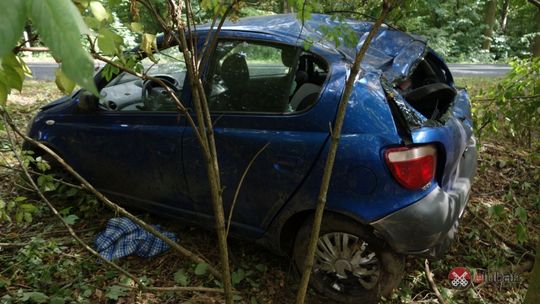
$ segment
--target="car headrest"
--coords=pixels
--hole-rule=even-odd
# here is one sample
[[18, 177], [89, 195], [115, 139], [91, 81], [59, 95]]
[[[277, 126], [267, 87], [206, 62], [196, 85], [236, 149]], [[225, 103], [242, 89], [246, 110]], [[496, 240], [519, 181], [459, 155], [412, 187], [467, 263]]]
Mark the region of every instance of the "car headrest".
[[233, 89], [241, 87], [246, 84], [249, 80], [249, 71], [247, 63], [244, 55], [239, 53], [235, 53], [227, 57], [223, 62], [221, 68], [221, 76], [224, 81], [228, 87]]

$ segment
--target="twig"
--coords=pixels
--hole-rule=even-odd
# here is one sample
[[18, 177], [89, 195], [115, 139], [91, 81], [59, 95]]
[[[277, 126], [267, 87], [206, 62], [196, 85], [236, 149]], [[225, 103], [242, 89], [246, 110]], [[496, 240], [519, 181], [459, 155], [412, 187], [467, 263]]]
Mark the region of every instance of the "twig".
[[[65, 185], [71, 187], [81, 190], [85, 189], [81, 186], [70, 183], [58, 178], [52, 177], [53, 180], [60, 183]], [[15, 171], [22, 173], [24, 173], [24, 170], [10, 166], [5, 166], [7, 165], [0, 164], [0, 167], [4, 167], [3, 168]], [[43, 176], [44, 175], [48, 175], [45, 173], [39, 172], [32, 170], [27, 170], [31, 173], [37, 175]]]
[[482, 218], [477, 215], [473, 210], [469, 208], [469, 212], [473, 215], [474, 218], [478, 220], [485, 226], [494, 234], [507, 245], [512, 248], [517, 249], [524, 253], [524, 255], [526, 255], [530, 257], [535, 258], [534, 254], [530, 253], [530, 249], [528, 249], [521, 245], [511, 241], [499, 232], [492, 227], [489, 223]]
[[430, 270], [429, 263], [427, 259], [426, 258], [424, 263], [425, 269], [425, 271], [426, 277], [429, 283], [430, 287], [434, 293], [438, 300], [440, 304], [447, 304], [447, 303], [442, 296], [439, 291], [436, 284], [433, 279], [433, 275], [431, 271]]
[[[48, 237], [56, 235], [68, 233], [68, 231], [63, 230], [59, 230], [57, 231], [53, 231], [41, 233], [34, 233], [36, 232], [29, 233], [19, 234], [12, 236], [7, 237], [7, 239], [16, 239], [34, 237], [39, 236], [44, 237]], [[73, 230], [78, 234], [93, 231], [100, 229], [102, 228], [100, 227], [92, 227], [90, 228], [83, 229], [77, 230]]]
[[37, 52], [48, 52], [50, 51], [48, 47], [21, 47], [17, 49], [18, 51]]
[[[540, 94], [536, 94], [534, 95], [516, 96], [515, 96], [508, 98], [504, 98], [507, 100], [514, 100], [527, 99], [531, 99], [540, 98]], [[493, 101], [498, 99], [496, 98], [481, 98], [483, 99], [477, 98], [473, 98], [473, 101], [481, 101], [479, 102], [486, 101]]]
[[[195, 254], [169, 238], [154, 228], [110, 200], [100, 192], [94, 188], [91, 184], [78, 173], [57, 154], [44, 144], [35, 140], [20, 132], [11, 120], [6, 112], [0, 109], [0, 113], [3, 117], [6, 124], [10, 126], [12, 130], [25, 140], [41, 149], [50, 155], [64, 168], [80, 182], [87, 189], [99, 199], [116, 212], [125, 216], [149, 232], [162, 240], [181, 254], [196, 263], [207, 263], [206, 261]], [[209, 265], [208, 270], [215, 276], [219, 278], [221, 277], [220, 272], [216, 270], [213, 266]], [[31, 182], [33, 183], [33, 181], [30, 177]]]
[[244, 180], [251, 167], [254, 162], [263, 151], [267, 148], [270, 143], [271, 142], [267, 142], [252, 158], [245, 169], [243, 173], [237, 186], [231, 206], [229, 212], [227, 227], [226, 231], [226, 235], [228, 235], [231, 223], [233, 213], [235, 205], [237, 201], [238, 196]]
[[3, 248], [10, 248], [23, 247], [29, 244], [27, 243], [0, 243], [0, 249]]
[[[150, 286], [145, 288], [145, 290], [149, 291], [160, 292], [176, 292], [174, 291], [181, 292], [197, 292], [218, 293], [224, 293], [224, 290], [219, 288], [198, 287], [181, 287], [177, 286], [169, 287], [156, 287]], [[239, 294], [241, 293], [237, 291], [233, 291], [234, 294]]]

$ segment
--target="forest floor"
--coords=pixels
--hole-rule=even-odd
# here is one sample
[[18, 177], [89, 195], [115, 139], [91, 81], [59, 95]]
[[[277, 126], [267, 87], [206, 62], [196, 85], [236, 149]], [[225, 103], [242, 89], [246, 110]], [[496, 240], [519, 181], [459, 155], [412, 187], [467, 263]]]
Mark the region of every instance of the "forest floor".
[[[535, 240], [540, 233], [540, 146], [528, 147], [496, 135], [485, 134], [479, 141], [479, 166], [469, 205], [461, 222], [458, 234], [451, 248], [441, 261], [429, 262], [435, 283], [443, 298], [450, 303], [521, 303], [528, 287], [528, 274], [532, 266]], [[196, 292], [141, 292], [134, 288], [133, 281], [100, 263], [72, 239], [64, 228], [21, 176], [5, 138], [5, 131], [0, 130], [0, 303], [222, 303], [220, 295]], [[291, 262], [249, 242], [230, 239], [231, 261], [235, 288], [241, 293], [236, 297], [239, 303], [293, 303], [298, 279]], [[133, 257], [123, 258], [117, 262], [150, 286], [195, 286], [218, 287], [215, 279], [195, 264], [171, 250], [152, 259]], [[53, 182], [46, 194], [62, 214], [73, 223], [72, 227], [82, 239], [91, 244], [96, 235], [115, 214], [99, 203], [96, 198], [84, 191]], [[437, 299], [426, 278], [423, 259], [408, 258], [403, 281], [390, 299], [384, 303], [437, 303]], [[203, 256], [214, 263], [219, 260], [214, 233], [197, 228], [186, 226], [176, 221], [143, 214], [137, 214], [149, 223], [159, 224], [165, 229], [176, 233], [182, 245]], [[28, 81], [22, 94], [12, 94], [8, 100], [8, 107], [20, 128], [24, 128], [40, 105], [59, 96], [54, 83]], [[461, 267], [499, 277], [499, 282], [480, 282], [465, 290], [454, 289], [448, 277], [453, 267]], [[480, 90], [495, 84], [496, 79], [458, 79], [458, 83], [467, 84], [473, 97]], [[332, 302], [311, 292], [306, 303], [328, 303]], [[499, 275], [506, 275], [506, 281]]]

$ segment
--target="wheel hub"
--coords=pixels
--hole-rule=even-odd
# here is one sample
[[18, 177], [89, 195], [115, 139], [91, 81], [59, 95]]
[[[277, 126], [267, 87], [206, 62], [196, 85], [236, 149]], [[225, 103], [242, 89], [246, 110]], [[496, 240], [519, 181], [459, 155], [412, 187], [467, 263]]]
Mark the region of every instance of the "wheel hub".
[[367, 243], [355, 236], [347, 233], [338, 232], [321, 235], [318, 241], [314, 267], [314, 272], [324, 276], [330, 287], [337, 291], [344, 292], [350, 288], [355, 288], [352, 285], [366, 289], [370, 289], [374, 287], [378, 281], [380, 273], [379, 266], [379, 261], [375, 253], [369, 250]]

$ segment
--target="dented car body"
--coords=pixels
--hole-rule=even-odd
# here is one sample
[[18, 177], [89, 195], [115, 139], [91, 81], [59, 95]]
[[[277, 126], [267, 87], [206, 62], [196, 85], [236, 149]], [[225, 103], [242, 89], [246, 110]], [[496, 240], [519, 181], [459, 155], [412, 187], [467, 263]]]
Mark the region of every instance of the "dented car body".
[[[374, 255], [367, 254], [374, 241], [393, 253], [439, 257], [450, 244], [467, 201], [476, 168], [476, 151], [469, 98], [465, 90], [456, 88], [451, 74], [443, 60], [419, 38], [384, 26], [375, 37], [362, 64], [362, 71], [355, 83], [349, 102], [328, 195], [325, 218], [329, 219], [321, 234], [315, 268], [315, 287], [335, 299], [363, 297], [379, 284], [391, 285], [380, 249], [373, 249]], [[315, 14], [303, 25], [292, 15], [246, 18], [223, 26], [216, 48], [205, 70], [204, 83], [213, 120], [222, 182], [225, 213], [229, 212], [237, 184], [251, 159], [266, 145], [247, 173], [233, 211], [231, 230], [235, 235], [257, 241], [278, 252], [297, 256], [302, 244], [301, 230], [307, 225], [314, 211], [329, 143], [329, 126], [335, 119], [337, 108], [352, 61], [372, 25], [367, 22], [347, 21], [361, 40], [357, 47], [337, 46], [322, 37], [322, 28], [339, 25], [330, 16]], [[108, 82], [100, 72], [95, 77], [101, 94], [98, 109], [81, 110], [79, 92], [43, 107], [29, 128], [29, 135], [52, 148], [97, 187], [127, 205], [207, 227], [214, 226], [204, 162], [194, 133], [184, 117], [175, 112], [175, 107], [155, 104], [170, 102], [157, 85], [117, 74]], [[191, 93], [182, 63], [158, 62], [154, 74], [173, 86], [177, 95], [190, 107]], [[368, 249], [345, 250], [345, 240], [365, 241]], [[196, 31], [200, 48], [209, 30], [203, 26]], [[304, 39], [314, 41], [309, 50], [303, 50]], [[180, 54], [175, 46], [166, 58]], [[358, 256], [371, 257], [360, 262]], [[342, 248], [335, 243], [344, 241]]]

